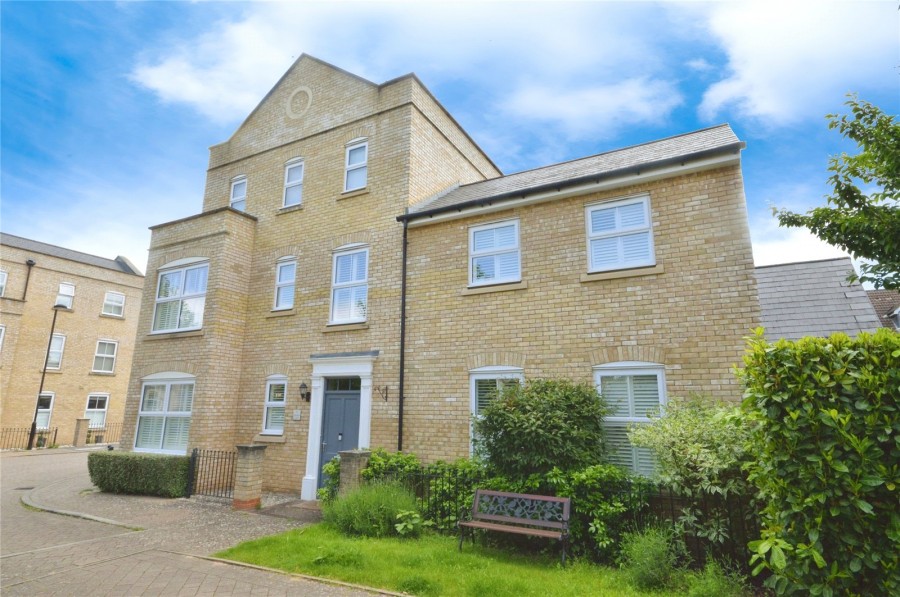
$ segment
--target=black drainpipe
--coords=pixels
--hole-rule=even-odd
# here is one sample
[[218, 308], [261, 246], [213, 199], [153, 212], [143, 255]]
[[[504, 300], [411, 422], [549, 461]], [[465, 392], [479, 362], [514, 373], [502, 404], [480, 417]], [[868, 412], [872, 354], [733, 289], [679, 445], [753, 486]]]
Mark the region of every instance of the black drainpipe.
[[23, 303], [26, 298], [29, 282], [30, 277], [32, 269], [36, 262], [32, 259], [27, 259], [25, 263], [28, 269], [27, 270], [23, 293], [22, 298]]
[[398, 406], [399, 410], [397, 448], [398, 452], [402, 452], [403, 448], [404, 395], [405, 367], [405, 341], [406, 307], [407, 267], [407, 243], [408, 222], [404, 219], [403, 224], [402, 259], [401, 303], [400, 338], [399, 383], [399, 402]]

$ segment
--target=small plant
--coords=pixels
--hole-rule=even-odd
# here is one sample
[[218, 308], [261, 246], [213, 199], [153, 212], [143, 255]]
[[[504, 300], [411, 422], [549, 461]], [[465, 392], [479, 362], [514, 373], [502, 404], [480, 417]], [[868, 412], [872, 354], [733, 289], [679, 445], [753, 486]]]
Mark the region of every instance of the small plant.
[[658, 527], [649, 527], [641, 531], [628, 533], [623, 536], [621, 551], [622, 565], [635, 587], [644, 590], [662, 589], [674, 581], [679, 573], [679, 562], [684, 558], [685, 548], [676, 538], [672, 530]]
[[337, 496], [340, 483], [340, 457], [339, 455], [323, 465], [322, 472], [324, 478], [323, 487], [319, 488], [317, 492], [318, 499], [325, 503], [333, 501]]
[[[324, 505], [324, 520], [339, 529], [344, 534], [353, 536], [380, 537], [394, 536], [404, 534], [397, 528], [400, 513], [416, 512], [416, 500], [409, 492], [399, 485], [377, 483], [363, 486], [345, 496], [338, 497]], [[414, 525], [406, 514], [401, 523], [406, 523], [403, 528], [407, 536], [412, 536]]]
[[424, 527], [429, 527], [434, 525], [429, 521], [424, 521], [420, 513], [414, 510], [405, 510], [398, 513], [396, 517], [397, 523], [394, 525], [398, 535], [411, 538], [418, 537], [421, 533]]
[[703, 569], [699, 571], [687, 573], [686, 578], [687, 587], [685, 593], [686, 597], [745, 597], [751, 594], [744, 577], [737, 572], [727, 568], [709, 556]]

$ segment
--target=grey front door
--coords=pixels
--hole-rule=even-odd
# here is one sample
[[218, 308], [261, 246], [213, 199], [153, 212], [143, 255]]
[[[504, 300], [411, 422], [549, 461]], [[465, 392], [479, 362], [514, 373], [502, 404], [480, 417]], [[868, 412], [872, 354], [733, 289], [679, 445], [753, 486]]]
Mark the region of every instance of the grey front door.
[[328, 462], [337, 455], [339, 451], [358, 448], [359, 432], [360, 400], [360, 378], [327, 378], [325, 387], [321, 447], [321, 455], [319, 465], [318, 486], [322, 487], [324, 480], [321, 470], [323, 464]]

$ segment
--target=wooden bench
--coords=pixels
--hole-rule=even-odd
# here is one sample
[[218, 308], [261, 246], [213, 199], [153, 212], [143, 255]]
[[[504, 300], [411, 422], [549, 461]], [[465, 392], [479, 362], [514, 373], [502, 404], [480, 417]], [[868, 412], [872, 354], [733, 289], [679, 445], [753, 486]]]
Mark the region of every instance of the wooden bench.
[[570, 515], [570, 498], [538, 495], [522, 494], [477, 489], [473, 501], [470, 520], [459, 520], [459, 550], [461, 551], [466, 529], [479, 529], [535, 536], [559, 540], [562, 544], [561, 562], [565, 566], [566, 550], [568, 539], [568, 526]]

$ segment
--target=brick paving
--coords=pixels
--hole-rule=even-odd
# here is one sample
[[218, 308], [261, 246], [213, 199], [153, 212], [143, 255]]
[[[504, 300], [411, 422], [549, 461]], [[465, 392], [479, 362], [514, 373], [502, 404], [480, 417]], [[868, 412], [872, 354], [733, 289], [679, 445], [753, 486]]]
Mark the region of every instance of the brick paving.
[[[87, 451], [56, 450], [31, 453], [3, 453], [0, 457], [0, 592], [4, 595], [91, 595], [156, 596], [297, 595], [347, 597], [373, 595], [372, 591], [203, 558], [245, 540], [280, 532], [304, 524], [295, 518], [235, 512], [223, 501], [196, 499], [176, 499], [107, 495], [95, 491], [87, 474]], [[89, 519], [30, 509], [25, 503], [43, 509], [94, 517]]]

